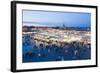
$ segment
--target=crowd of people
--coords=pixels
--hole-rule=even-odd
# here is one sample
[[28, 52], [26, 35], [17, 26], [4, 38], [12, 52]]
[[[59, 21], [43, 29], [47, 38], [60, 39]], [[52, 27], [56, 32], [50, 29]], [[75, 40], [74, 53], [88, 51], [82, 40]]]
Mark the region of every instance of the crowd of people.
[[23, 41], [22, 45], [23, 43], [23, 48], [22, 53], [23, 51], [22, 57], [23, 55], [23, 61], [24, 63], [29, 62], [41, 62], [56, 61], [60, 61], [75, 60], [82, 60], [91, 59], [91, 44], [84, 44], [83, 42], [79, 42], [75, 41], [70, 43], [62, 43], [64, 44], [59, 46], [55, 44], [50, 44], [46, 45], [45, 43], [37, 43], [41, 41], [39, 40], [38, 39], [36, 43], [36, 39], [32, 38], [31, 36], [26, 34], [27, 35], [23, 35]]

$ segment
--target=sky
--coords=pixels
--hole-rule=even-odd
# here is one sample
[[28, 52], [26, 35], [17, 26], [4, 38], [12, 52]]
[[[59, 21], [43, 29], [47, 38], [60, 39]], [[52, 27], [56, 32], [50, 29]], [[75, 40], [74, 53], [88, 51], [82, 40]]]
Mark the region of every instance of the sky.
[[24, 25], [27, 26], [25, 25], [30, 26], [37, 26], [48, 27], [52, 26], [50, 27], [55, 27], [60, 26], [61, 28], [64, 24], [66, 27], [90, 27], [91, 23], [91, 14], [90, 13], [86, 13], [72, 12], [63, 12], [49, 11], [36, 11], [32, 10], [34, 11], [30, 10], [23, 10], [23, 27]]

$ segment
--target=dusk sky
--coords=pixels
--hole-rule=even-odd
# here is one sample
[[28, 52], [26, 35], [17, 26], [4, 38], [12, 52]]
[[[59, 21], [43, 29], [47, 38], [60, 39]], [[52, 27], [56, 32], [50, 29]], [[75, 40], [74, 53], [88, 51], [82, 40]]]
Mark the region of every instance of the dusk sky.
[[42, 26], [42, 27], [46, 26], [44, 27], [49, 26], [47, 27], [53, 26], [54, 27], [59, 26], [63, 26], [64, 25], [68, 27], [90, 27], [91, 23], [91, 14], [89, 13], [83, 13], [69, 12], [59, 12], [45, 11], [33, 11], [35, 10], [31, 11], [27, 10], [23, 10], [23, 25], [32, 26]]

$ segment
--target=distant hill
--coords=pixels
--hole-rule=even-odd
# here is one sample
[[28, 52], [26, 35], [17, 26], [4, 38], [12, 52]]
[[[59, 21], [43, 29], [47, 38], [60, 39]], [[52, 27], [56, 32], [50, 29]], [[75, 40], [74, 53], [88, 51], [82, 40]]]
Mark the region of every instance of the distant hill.
[[60, 26], [54, 27], [43, 27], [37, 26], [39, 27], [35, 26], [23, 26], [23, 29], [24, 31], [27, 30], [25, 31], [30, 30], [33, 28], [52, 28], [56, 29], [69, 30], [73, 30], [86, 31], [91, 31], [91, 28], [89, 27], [65, 27], [67, 26], [59, 27]]

